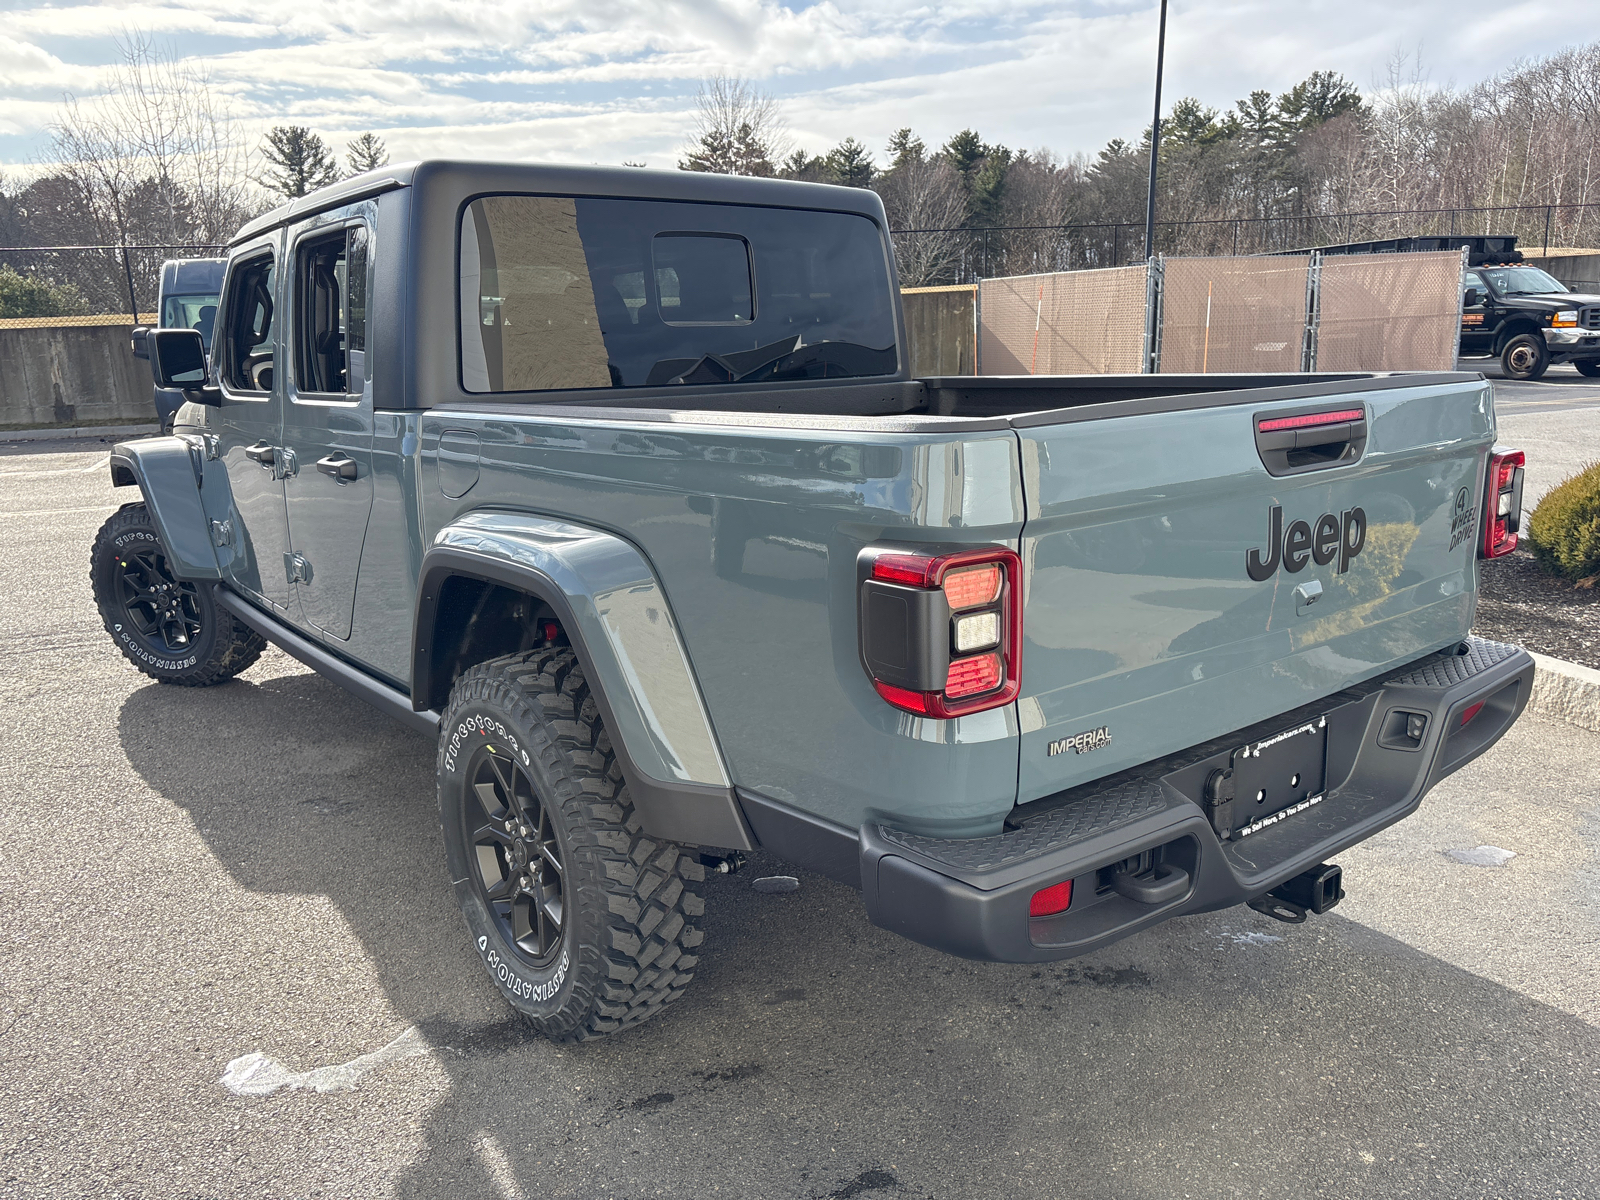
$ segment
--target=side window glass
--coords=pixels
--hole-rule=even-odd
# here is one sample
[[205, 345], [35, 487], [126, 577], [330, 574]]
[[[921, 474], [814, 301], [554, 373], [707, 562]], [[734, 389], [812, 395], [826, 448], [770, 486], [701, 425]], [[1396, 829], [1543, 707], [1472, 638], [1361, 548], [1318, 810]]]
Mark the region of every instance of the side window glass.
[[272, 254], [239, 261], [234, 267], [229, 282], [225, 308], [222, 378], [229, 388], [238, 391], [268, 392], [272, 389], [275, 363], [273, 337], [275, 267]]
[[358, 224], [301, 244], [296, 258], [296, 358], [297, 386], [301, 392], [340, 395], [360, 394], [366, 379], [366, 312], [370, 258], [368, 231]]
[[1463, 297], [1464, 301], [1466, 291], [1476, 289], [1479, 294], [1479, 302], [1482, 303], [1487, 297], [1485, 285], [1482, 278], [1478, 274], [1469, 272], [1464, 275], [1463, 290]]

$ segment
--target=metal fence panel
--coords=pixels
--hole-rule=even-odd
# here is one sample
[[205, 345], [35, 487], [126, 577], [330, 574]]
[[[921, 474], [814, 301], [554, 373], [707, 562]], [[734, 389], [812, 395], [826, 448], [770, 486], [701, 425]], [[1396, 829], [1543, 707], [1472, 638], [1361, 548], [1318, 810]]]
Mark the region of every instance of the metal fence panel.
[[1147, 267], [1140, 266], [982, 280], [979, 286], [979, 366], [982, 374], [1076, 375], [1141, 372], [1144, 345]]
[[1417, 253], [1325, 256], [1321, 262], [1320, 305], [1316, 367], [1321, 371], [1454, 370], [1461, 308], [1461, 252], [1455, 251]]
[[1268, 258], [1168, 258], [1164, 264], [1163, 303], [1159, 370], [1163, 373], [1299, 372], [1306, 320], [1308, 256], [1281, 256]]

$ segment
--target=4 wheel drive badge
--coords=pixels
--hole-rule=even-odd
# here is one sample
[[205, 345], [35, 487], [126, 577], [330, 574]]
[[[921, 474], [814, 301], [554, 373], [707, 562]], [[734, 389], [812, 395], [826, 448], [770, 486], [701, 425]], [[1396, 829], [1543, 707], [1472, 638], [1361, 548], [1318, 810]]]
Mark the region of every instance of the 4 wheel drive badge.
[[1055, 756], [1071, 750], [1077, 755], [1101, 748], [1113, 739], [1108, 726], [1102, 726], [1096, 729], [1082, 732], [1075, 735], [1050, 742], [1048, 746], [1048, 756]]
[[1472, 538], [1476, 528], [1476, 510], [1471, 507], [1471, 495], [1468, 487], [1461, 487], [1456, 494], [1452, 518], [1449, 550], [1453, 551], [1463, 542]]
[[1303, 520], [1295, 520], [1284, 530], [1282, 507], [1274, 505], [1269, 512], [1270, 533], [1265, 555], [1258, 549], [1248, 550], [1246, 557], [1246, 570], [1251, 581], [1263, 582], [1275, 574], [1280, 565], [1290, 574], [1298, 573], [1313, 561], [1319, 566], [1325, 566], [1337, 560], [1337, 572], [1343, 575], [1364, 546], [1367, 526], [1366, 514], [1360, 506], [1345, 510], [1339, 515], [1326, 513], [1317, 518], [1314, 525]]

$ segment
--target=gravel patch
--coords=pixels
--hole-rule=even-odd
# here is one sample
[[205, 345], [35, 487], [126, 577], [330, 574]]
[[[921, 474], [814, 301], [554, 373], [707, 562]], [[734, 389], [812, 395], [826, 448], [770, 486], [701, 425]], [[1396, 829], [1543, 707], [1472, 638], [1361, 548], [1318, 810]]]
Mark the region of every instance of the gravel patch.
[[1529, 650], [1600, 670], [1600, 587], [1578, 588], [1566, 580], [1544, 574], [1528, 549], [1521, 547], [1508, 557], [1480, 562], [1480, 597], [1473, 632], [1482, 637], [1521, 645]]

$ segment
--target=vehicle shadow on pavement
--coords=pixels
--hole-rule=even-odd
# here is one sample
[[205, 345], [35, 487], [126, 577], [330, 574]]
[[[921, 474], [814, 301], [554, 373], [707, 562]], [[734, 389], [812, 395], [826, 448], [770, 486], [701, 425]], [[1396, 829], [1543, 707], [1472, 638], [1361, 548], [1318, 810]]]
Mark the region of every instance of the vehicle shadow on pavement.
[[[423, 1031], [450, 1090], [427, 1114], [424, 1151], [395, 1167], [394, 1194], [419, 1197], [713, 1195], [778, 1197], [1241, 1194], [1370, 1196], [1579, 1194], [1597, 1170], [1588, 1147], [1599, 1116], [1600, 1030], [1338, 916], [1288, 928], [1242, 909], [1175, 921], [1082, 960], [1038, 966], [975, 964], [947, 957], [870, 927], [852, 890], [806, 874], [797, 894], [756, 894], [749, 880], [782, 867], [759, 856], [742, 873], [708, 883], [706, 956], [693, 988], [663, 1017], [618, 1037], [557, 1047], [523, 1031], [485, 976], [449, 894], [434, 803], [432, 746], [311, 674], [281, 674], [282, 659], [214, 690], [143, 686], [122, 705], [118, 733], [130, 763], [157, 793], [186, 810], [218, 862], [249, 892], [327, 897], [359, 942], [390, 1008]], [[314, 1154], [323, 1097], [305, 1096], [307, 1156]], [[382, 1077], [361, 1084], [367, 1105], [381, 1104]], [[299, 951], [287, 937], [273, 951], [292, 963]]]

